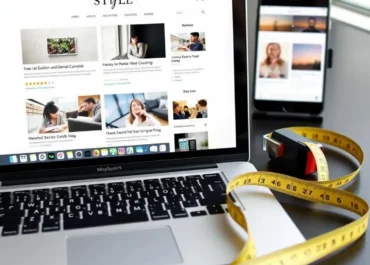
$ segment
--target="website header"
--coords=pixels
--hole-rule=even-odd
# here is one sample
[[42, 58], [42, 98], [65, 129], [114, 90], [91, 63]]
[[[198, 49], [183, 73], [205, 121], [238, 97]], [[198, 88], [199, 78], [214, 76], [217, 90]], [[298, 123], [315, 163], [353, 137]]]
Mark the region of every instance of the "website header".
[[270, 6], [265, 6], [261, 7], [261, 14], [266, 15], [293, 15], [312, 16], [326, 16], [328, 11], [327, 8], [319, 7], [290, 7]]

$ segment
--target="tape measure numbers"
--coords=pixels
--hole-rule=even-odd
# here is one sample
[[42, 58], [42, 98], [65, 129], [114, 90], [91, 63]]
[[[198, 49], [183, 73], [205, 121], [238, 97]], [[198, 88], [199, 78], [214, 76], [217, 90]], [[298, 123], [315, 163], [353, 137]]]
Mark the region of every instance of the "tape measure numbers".
[[352, 155], [359, 163], [359, 167], [353, 172], [345, 176], [332, 180], [329, 179], [329, 171], [327, 162], [325, 156], [320, 148], [315, 144], [311, 142], [303, 143], [310, 149], [314, 156], [317, 167], [318, 181], [308, 181], [285, 175], [269, 172], [257, 172], [241, 175], [233, 179], [227, 186], [227, 194], [237, 188], [242, 186], [255, 185], [267, 187], [273, 190], [309, 201], [327, 204], [340, 208], [345, 209], [358, 214], [360, 218], [340, 228], [308, 240], [303, 243], [277, 251], [262, 257], [256, 257], [256, 253], [255, 246], [252, 234], [248, 227], [247, 221], [241, 209], [227, 196], [228, 211], [233, 220], [237, 223], [245, 230], [248, 235], [248, 240], [239, 254], [237, 258], [233, 261], [232, 265], [292, 265], [309, 264], [345, 247], [357, 240], [366, 232], [368, 226], [369, 216], [369, 207], [366, 201], [352, 193], [338, 189], [353, 180], [359, 172], [364, 160], [364, 154], [361, 148], [356, 142], [345, 136], [334, 132], [317, 128], [305, 127], [294, 127], [288, 129], [309, 139], [336, 147]]

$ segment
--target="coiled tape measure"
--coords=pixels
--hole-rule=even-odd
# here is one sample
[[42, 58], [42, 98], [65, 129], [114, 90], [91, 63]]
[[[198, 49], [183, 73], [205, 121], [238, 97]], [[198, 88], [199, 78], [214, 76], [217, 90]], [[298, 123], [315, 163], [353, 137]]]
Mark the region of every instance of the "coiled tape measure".
[[[233, 179], [227, 186], [227, 194], [241, 186], [256, 185], [266, 187], [276, 191], [309, 201], [322, 203], [348, 210], [359, 215], [360, 218], [340, 228], [308, 240], [300, 244], [283, 249], [261, 257], [256, 257], [255, 245], [251, 232], [248, 228], [247, 221], [241, 209], [227, 196], [228, 211], [233, 220], [243, 228], [248, 235], [248, 240], [232, 265], [292, 265], [309, 264], [342, 249], [360, 238], [367, 230], [369, 218], [369, 207], [366, 201], [352, 193], [338, 189], [353, 180], [359, 172], [364, 160], [364, 154], [361, 148], [356, 142], [345, 136], [334, 132], [317, 128], [305, 127], [293, 127], [272, 132], [264, 137], [264, 150], [268, 152], [271, 159], [275, 160], [286, 170], [297, 176], [305, 176], [317, 172], [317, 181], [310, 181], [303, 178], [292, 177], [287, 175], [269, 172], [257, 172], [241, 175]], [[323, 150], [323, 144], [334, 146], [352, 155], [360, 164], [354, 172], [330, 181], [328, 165]]]

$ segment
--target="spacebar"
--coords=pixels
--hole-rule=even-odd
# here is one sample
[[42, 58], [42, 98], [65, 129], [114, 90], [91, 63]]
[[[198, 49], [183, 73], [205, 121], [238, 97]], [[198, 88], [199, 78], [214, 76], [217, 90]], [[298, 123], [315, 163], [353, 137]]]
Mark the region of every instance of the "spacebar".
[[67, 230], [85, 228], [103, 226], [120, 224], [149, 221], [148, 217], [146, 213], [141, 213], [139, 214], [127, 215], [105, 216], [93, 217], [85, 219], [79, 219], [71, 221], [64, 222], [64, 230]]

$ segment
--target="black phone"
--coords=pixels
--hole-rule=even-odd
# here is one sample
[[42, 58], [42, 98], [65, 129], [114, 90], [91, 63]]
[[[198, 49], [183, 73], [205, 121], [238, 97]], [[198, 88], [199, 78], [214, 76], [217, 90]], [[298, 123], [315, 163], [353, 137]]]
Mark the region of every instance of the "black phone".
[[330, 0], [259, 0], [257, 15], [256, 46], [254, 85], [254, 105], [257, 110], [265, 112], [278, 112], [320, 114], [324, 106], [325, 87], [328, 59], [328, 36], [330, 25]]

